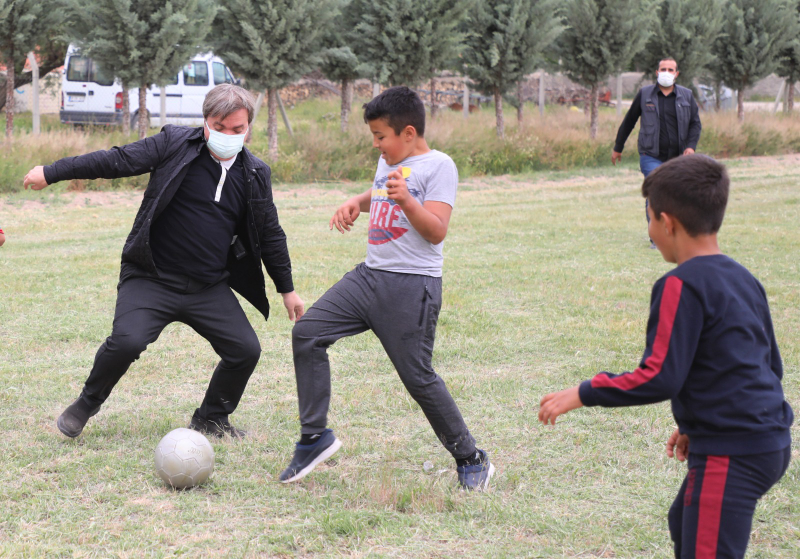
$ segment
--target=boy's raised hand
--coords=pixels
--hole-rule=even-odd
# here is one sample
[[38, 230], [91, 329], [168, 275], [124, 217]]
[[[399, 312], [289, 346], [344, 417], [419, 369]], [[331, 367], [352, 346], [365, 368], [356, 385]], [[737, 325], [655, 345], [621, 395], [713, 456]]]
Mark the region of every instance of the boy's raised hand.
[[403, 174], [403, 167], [400, 167], [388, 173], [385, 185], [387, 192], [387, 197], [402, 206], [403, 208], [405, 203], [411, 196], [408, 190], [407, 184]]
[[359, 202], [356, 196], [348, 200], [339, 207], [329, 222], [329, 228], [332, 230], [334, 226], [342, 233], [349, 231], [360, 214], [361, 211]]
[[674, 457], [679, 461], [684, 461], [688, 458], [689, 452], [689, 435], [681, 434], [677, 428], [676, 428], [668, 440], [666, 447], [666, 453], [670, 458]]
[[579, 394], [579, 386], [557, 392], [545, 395], [541, 400], [539, 414], [539, 421], [546, 425], [549, 423], [555, 425], [558, 416], [583, 406]]

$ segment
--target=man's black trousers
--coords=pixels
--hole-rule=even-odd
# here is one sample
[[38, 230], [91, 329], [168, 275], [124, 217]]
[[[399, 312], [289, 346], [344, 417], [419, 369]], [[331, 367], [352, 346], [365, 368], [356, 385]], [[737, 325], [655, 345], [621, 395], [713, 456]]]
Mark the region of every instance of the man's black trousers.
[[261, 349], [258, 338], [233, 292], [224, 280], [211, 284], [201, 284], [185, 276], [162, 274], [162, 278], [133, 277], [122, 282], [119, 287], [112, 332], [96, 353], [94, 364], [81, 395], [87, 405], [93, 408], [105, 402], [115, 385], [150, 343], [154, 342], [167, 325], [176, 321], [187, 324], [210, 343], [221, 359], [213, 374], [204, 399], [196, 414], [208, 420], [225, 418], [236, 409], [248, 381], [260, 357]]

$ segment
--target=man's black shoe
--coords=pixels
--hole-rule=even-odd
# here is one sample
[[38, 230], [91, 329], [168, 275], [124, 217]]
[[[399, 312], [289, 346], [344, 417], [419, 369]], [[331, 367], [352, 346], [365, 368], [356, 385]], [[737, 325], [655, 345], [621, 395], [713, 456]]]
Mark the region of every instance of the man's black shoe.
[[194, 414], [188, 427], [209, 436], [221, 438], [227, 434], [233, 438], [241, 439], [246, 436], [246, 432], [242, 430], [238, 429], [231, 425], [227, 418], [221, 418], [213, 420], [208, 420], [199, 416]]
[[100, 410], [100, 406], [91, 409], [80, 397], [64, 410], [57, 420], [57, 427], [66, 437], [74, 438], [80, 435], [89, 418], [97, 414]]

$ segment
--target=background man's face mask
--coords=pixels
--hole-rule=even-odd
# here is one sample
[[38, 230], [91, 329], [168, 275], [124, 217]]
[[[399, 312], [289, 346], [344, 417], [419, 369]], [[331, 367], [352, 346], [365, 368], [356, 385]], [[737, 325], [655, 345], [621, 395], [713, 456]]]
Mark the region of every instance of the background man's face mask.
[[675, 79], [675, 75], [669, 72], [659, 72], [657, 80], [659, 85], [666, 87], [671, 87], [674, 83]]

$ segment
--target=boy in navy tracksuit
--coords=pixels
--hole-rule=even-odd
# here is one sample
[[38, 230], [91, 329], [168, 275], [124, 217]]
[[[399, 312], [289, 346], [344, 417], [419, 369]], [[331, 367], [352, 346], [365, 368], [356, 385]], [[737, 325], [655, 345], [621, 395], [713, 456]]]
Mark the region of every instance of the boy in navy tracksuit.
[[679, 265], [653, 285], [645, 351], [638, 369], [619, 375], [603, 372], [573, 388], [544, 396], [540, 406], [539, 421], [555, 424], [557, 416], [584, 405], [613, 407], [652, 403], [670, 399], [678, 427], [667, 442], [666, 455], [689, 461], [689, 471], [669, 512], [669, 527], [677, 558], [744, 557], [756, 502], [784, 475], [790, 459], [790, 428], [794, 412], [785, 400], [781, 385], [783, 370], [764, 288], [745, 268], [720, 252], [717, 239], [728, 197], [729, 181], [724, 166], [703, 155], [688, 155], [663, 164], [644, 180], [642, 191], [649, 203], [650, 235], [666, 261]]

